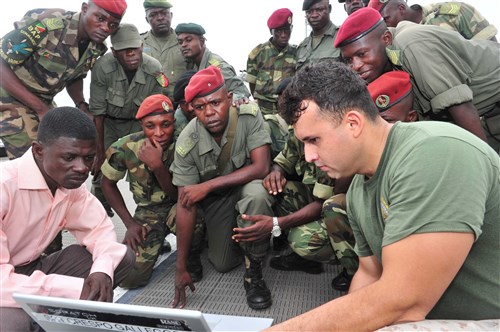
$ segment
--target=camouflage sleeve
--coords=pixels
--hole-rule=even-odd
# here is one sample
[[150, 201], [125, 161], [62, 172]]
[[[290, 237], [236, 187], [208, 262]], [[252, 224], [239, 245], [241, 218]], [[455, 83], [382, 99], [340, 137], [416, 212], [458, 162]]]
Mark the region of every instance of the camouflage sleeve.
[[247, 70], [246, 81], [249, 83], [256, 83], [257, 75], [258, 74], [257, 57], [260, 52], [261, 48], [261, 44], [260, 46], [255, 47], [250, 53], [248, 57], [247, 64]]
[[476, 10], [476, 8], [466, 3], [461, 3], [460, 9], [460, 13], [458, 17], [459, 21], [458, 23], [459, 27], [459, 30], [466, 39], [487, 40], [492, 38], [497, 34], [497, 29], [486, 20], [479, 11]]
[[39, 48], [45, 44], [49, 30], [41, 21], [33, 21], [32, 22], [8, 33], [0, 40], [0, 57], [5, 61], [11, 65], [18, 65], [22, 63], [27, 59]]
[[121, 139], [111, 145], [106, 152], [106, 159], [101, 167], [101, 171], [103, 175], [110, 180], [117, 182], [125, 177], [127, 171], [125, 151], [125, 143], [124, 145]]
[[300, 146], [302, 143], [295, 137], [293, 129], [290, 129], [288, 138], [282, 151], [277, 155], [273, 161], [275, 163], [284, 169], [287, 174], [296, 174], [296, 167], [300, 160], [301, 156], [300, 151], [301, 151]]

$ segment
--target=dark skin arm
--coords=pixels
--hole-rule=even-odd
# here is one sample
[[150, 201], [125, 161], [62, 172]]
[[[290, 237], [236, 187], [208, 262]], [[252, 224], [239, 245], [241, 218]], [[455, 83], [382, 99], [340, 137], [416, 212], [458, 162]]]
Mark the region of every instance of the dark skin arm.
[[22, 84], [21, 80], [17, 77], [9, 66], [5, 63], [3, 59], [0, 59], [0, 72], [2, 73], [0, 76], [0, 85], [7, 93], [37, 113], [40, 119], [42, 118], [45, 113], [49, 110], [49, 107], [43, 102], [37, 96], [32, 93]]
[[148, 231], [147, 228], [139, 224], [130, 213], [121, 194], [116, 182], [109, 179], [103, 175], [101, 182], [101, 188], [109, 204], [116, 212], [121, 219], [127, 229], [123, 241], [124, 244], [128, 246], [138, 255], [138, 248], [139, 246], [143, 247], [143, 243], [146, 237]]
[[[190, 275], [187, 271], [186, 264], [190, 246], [196, 218], [196, 206], [194, 205], [186, 207], [181, 204], [177, 204], [176, 218], [178, 222], [176, 224], [177, 248], [175, 283], [175, 293], [174, 298], [171, 303], [171, 308], [184, 308], [186, 304], [186, 293], [185, 289], [188, 285], [192, 292], [194, 292], [195, 288]], [[179, 201], [183, 192], [186, 187], [179, 187]]]
[[[85, 101], [85, 98], [83, 92], [83, 78], [80, 78], [76, 80], [71, 82], [66, 86], [66, 90], [68, 94], [74, 102], [76, 104], [82, 102], [80, 101]], [[93, 117], [93, 116], [89, 111], [87, 104], [83, 103], [82, 103], [78, 106], [81, 111], [83, 111], [92, 121]]]
[[241, 168], [229, 174], [215, 178], [199, 184], [184, 187], [183, 191], [179, 193], [178, 203], [188, 208], [191, 207], [202, 200], [211, 192], [216, 190], [234, 187], [243, 185], [253, 180], [264, 178], [269, 171], [270, 159], [270, 153], [268, 144], [255, 148], [250, 152], [251, 164]]
[[80, 299], [85, 300], [97, 301], [102, 302], [112, 302], [113, 298], [113, 287], [111, 279], [107, 274], [100, 272], [96, 272], [91, 274], [86, 278], [85, 277], [84, 283], [80, 297]]
[[105, 159], [104, 142], [104, 137], [103, 139], [104, 133], [104, 115], [99, 115], [94, 118], [94, 124], [95, 124], [98, 136], [96, 148], [96, 154], [94, 163], [92, 167], [91, 173], [93, 177], [94, 182], [98, 176], [100, 172], [101, 167]]
[[176, 198], [178, 193], [177, 192], [177, 187], [172, 184], [172, 176], [168, 169], [164, 164], [162, 159], [163, 151], [162, 147], [155, 140], [146, 139], [141, 147], [140, 147], [138, 155], [139, 159], [152, 171], [161, 187], [168, 196], [172, 198]]
[[480, 122], [480, 118], [476, 108], [471, 102], [464, 103], [452, 106], [447, 109], [456, 124], [466, 130], [467, 130], [480, 138], [485, 141], [487, 141], [486, 135], [482, 127]]

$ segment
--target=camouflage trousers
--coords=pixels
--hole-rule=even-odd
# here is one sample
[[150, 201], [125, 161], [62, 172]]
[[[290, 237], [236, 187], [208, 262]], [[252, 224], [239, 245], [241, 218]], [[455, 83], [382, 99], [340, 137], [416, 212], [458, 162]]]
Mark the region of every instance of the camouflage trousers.
[[134, 267], [119, 286], [126, 288], [137, 288], [145, 285], [149, 282], [155, 264], [162, 250], [165, 237], [170, 233], [166, 223], [168, 215], [172, 208], [171, 204], [159, 204], [146, 207], [138, 206], [134, 214], [134, 219], [140, 224], [145, 226], [148, 230], [147, 235], [142, 247], [138, 246], [138, 253]]
[[[335, 264], [340, 263], [348, 272], [351, 276], [357, 269], [358, 262], [357, 255], [353, 252], [354, 241], [354, 237], [347, 219], [345, 208], [340, 205], [343, 200], [345, 203], [345, 195], [342, 194], [333, 196], [325, 201], [322, 208], [322, 214], [321, 219], [290, 229], [288, 233], [288, 241], [292, 250], [302, 257], [311, 260], [331, 264]], [[283, 194], [278, 200], [276, 207], [276, 211], [279, 216], [287, 215], [297, 211], [314, 200], [311, 189], [303, 183], [290, 181], [286, 185]]]
[[[0, 137], [5, 147], [6, 152], [9, 159], [14, 159], [21, 156], [31, 147], [31, 143], [36, 140], [39, 122], [38, 114], [19, 102], [17, 102], [13, 97], [0, 97]], [[55, 104], [46, 101], [46, 105], [50, 108], [55, 107]]]
[[264, 114], [263, 116], [265, 121], [264, 125], [266, 130], [269, 132], [272, 141], [271, 146], [271, 158], [274, 159], [284, 148], [286, 142], [288, 138], [288, 127], [282, 118], [277, 114]]

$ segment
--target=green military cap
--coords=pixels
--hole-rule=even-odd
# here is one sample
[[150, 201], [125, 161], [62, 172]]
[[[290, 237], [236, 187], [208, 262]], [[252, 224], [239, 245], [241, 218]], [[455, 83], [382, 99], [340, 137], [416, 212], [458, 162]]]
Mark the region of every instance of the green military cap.
[[112, 46], [114, 50], [118, 51], [131, 48], [137, 48], [141, 47], [142, 43], [137, 27], [135, 25], [126, 23], [122, 23], [117, 31], [111, 36], [111, 40]]
[[172, 5], [169, 1], [165, 0], [145, 0], [143, 4], [144, 8], [144, 9], [157, 8], [171, 8], [172, 6]]
[[198, 35], [202, 35], [206, 34], [204, 29], [201, 25], [194, 23], [181, 23], [180, 25], [179, 23], [175, 29], [175, 33], [178, 34], [185, 33]]

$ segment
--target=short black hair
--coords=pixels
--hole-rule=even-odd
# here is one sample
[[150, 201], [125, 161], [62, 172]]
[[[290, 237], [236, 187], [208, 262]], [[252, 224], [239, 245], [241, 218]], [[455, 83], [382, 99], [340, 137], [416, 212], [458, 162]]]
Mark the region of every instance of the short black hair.
[[313, 101], [318, 105], [320, 114], [333, 119], [336, 123], [340, 124], [344, 115], [351, 110], [357, 110], [366, 114], [368, 119], [374, 120], [379, 116], [378, 111], [373, 102], [366, 85], [366, 82], [360, 78], [358, 74], [345, 64], [332, 59], [325, 59], [318, 62], [306, 65], [297, 72], [283, 93], [283, 107], [280, 108], [280, 112], [285, 121], [291, 125], [295, 124], [301, 114], [307, 107], [303, 102]]
[[86, 114], [77, 108], [71, 107], [57, 107], [50, 110], [45, 114], [40, 122], [38, 130], [38, 136], [37, 140], [42, 143], [50, 146], [53, 142], [62, 137], [73, 138], [81, 140], [97, 140], [97, 132], [94, 124]]

